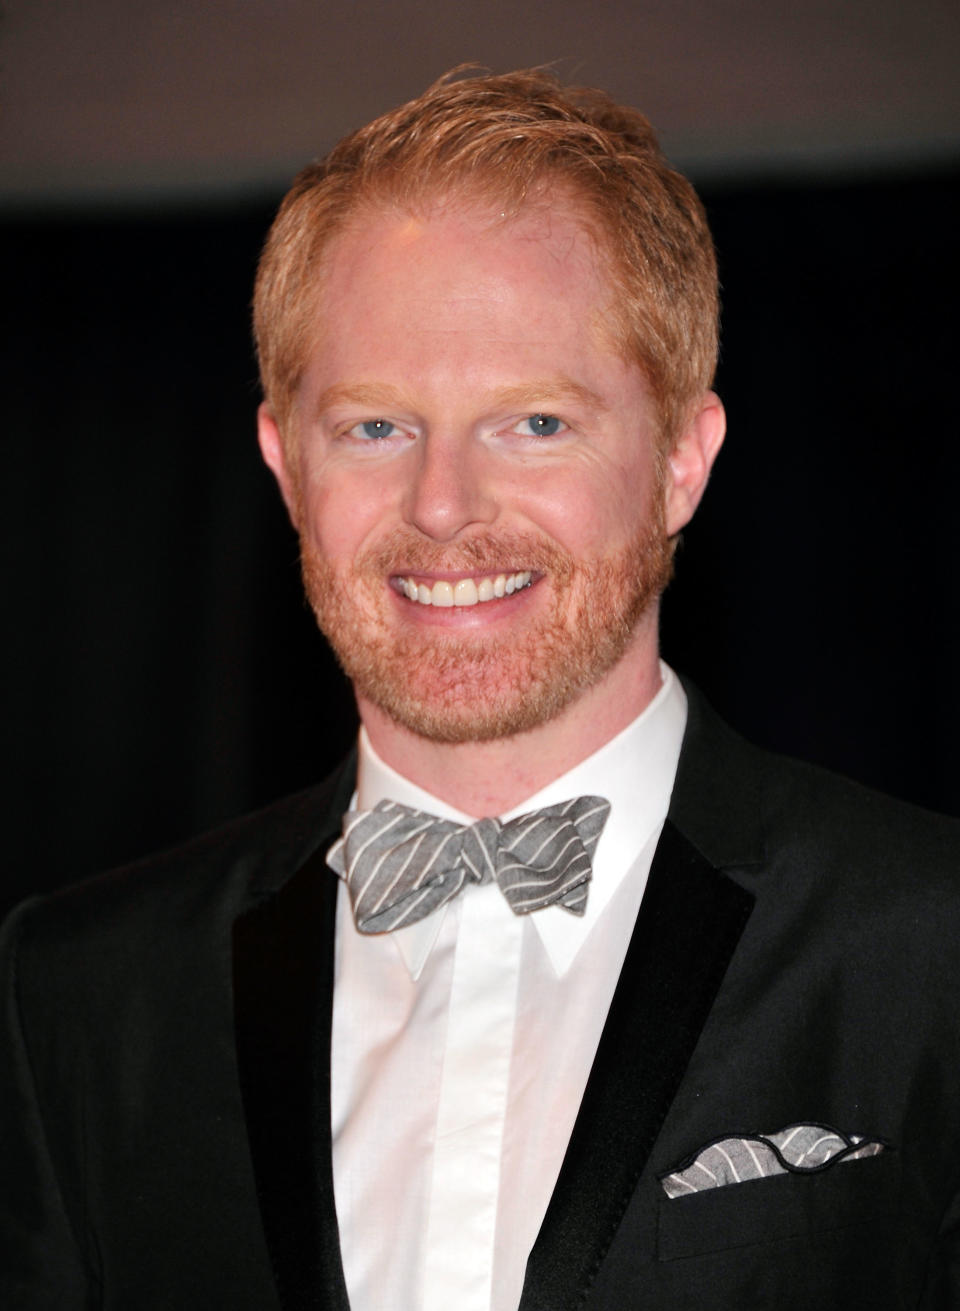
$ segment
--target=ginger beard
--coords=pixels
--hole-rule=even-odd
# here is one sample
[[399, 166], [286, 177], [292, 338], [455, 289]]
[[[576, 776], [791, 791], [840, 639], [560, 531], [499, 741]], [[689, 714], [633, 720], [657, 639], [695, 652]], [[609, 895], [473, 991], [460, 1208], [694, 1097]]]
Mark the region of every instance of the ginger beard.
[[[626, 652], [642, 616], [660, 595], [672, 575], [673, 548], [664, 528], [661, 496], [654, 495], [655, 509], [632, 545], [588, 563], [576, 561], [556, 543], [533, 535], [484, 535], [442, 548], [410, 530], [400, 530], [355, 560], [349, 570], [338, 569], [301, 536], [301, 562], [306, 592], [319, 624], [356, 692], [410, 731], [435, 742], [458, 743], [503, 738], [527, 731], [553, 718], [584, 691], [598, 683]], [[465, 569], [476, 575], [496, 575], [506, 567], [542, 575], [536, 586], [553, 590], [553, 604], [521, 625], [501, 630], [481, 628], [461, 631], [409, 624], [400, 631], [391, 613], [393, 598], [386, 594], [391, 575]]]

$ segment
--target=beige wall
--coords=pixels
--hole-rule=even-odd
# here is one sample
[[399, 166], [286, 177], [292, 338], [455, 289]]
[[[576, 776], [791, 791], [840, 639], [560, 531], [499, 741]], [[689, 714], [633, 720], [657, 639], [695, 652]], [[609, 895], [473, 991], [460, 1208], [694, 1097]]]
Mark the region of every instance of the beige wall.
[[446, 68], [470, 59], [501, 69], [554, 60], [570, 78], [601, 84], [651, 115], [671, 156], [701, 176], [804, 166], [845, 168], [913, 160], [923, 164], [960, 151], [960, 7], [950, 0], [617, 0], [457, 0], [384, 0], [6, 0], [0, 20], [0, 201], [126, 197], [132, 194], [277, 189], [304, 160], [323, 151], [346, 130], [413, 94]]

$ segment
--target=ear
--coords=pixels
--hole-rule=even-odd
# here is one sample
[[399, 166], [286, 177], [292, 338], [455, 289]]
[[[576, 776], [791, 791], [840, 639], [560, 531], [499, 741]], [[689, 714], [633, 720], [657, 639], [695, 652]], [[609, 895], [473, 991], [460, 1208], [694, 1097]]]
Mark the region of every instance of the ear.
[[726, 429], [725, 411], [719, 398], [713, 391], [705, 393], [676, 443], [667, 460], [665, 499], [665, 515], [667, 532], [670, 537], [675, 536], [691, 519], [705, 490], [713, 464], [722, 444]]
[[276, 420], [268, 404], [264, 402], [259, 406], [257, 422], [258, 432], [258, 441], [263, 459], [276, 478], [283, 499], [294, 527], [298, 527], [300, 498], [298, 492], [298, 479], [288, 464], [287, 455]]

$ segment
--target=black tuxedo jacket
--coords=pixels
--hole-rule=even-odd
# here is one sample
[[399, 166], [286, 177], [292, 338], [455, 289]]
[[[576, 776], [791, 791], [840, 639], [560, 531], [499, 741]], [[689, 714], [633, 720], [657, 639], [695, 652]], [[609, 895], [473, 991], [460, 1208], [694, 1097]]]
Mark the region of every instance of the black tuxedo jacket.
[[[553, 1199], [528, 1264], [521, 1311], [748, 1308], [960, 1308], [960, 898], [957, 826], [743, 744], [694, 695], [672, 807]], [[191, 1311], [289, 1311], [346, 1307], [331, 1176], [329, 1053], [336, 881], [322, 859], [354, 786], [349, 764], [333, 780], [173, 853], [19, 909], [4, 928], [3, 1046], [0, 1070], [0, 1305], [7, 1311]], [[887, 1151], [807, 1175], [784, 1174], [670, 1200], [657, 1178], [715, 1139], [738, 1133], [771, 1133], [800, 1121], [884, 1138]]]

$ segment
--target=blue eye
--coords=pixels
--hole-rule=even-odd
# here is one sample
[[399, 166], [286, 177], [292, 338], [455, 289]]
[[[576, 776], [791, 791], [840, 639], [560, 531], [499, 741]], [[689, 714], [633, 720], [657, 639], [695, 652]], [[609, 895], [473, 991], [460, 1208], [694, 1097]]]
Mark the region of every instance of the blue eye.
[[395, 426], [392, 422], [382, 419], [361, 422], [352, 430], [357, 436], [374, 440], [387, 438], [393, 435], [396, 430]]
[[557, 417], [549, 414], [537, 413], [522, 420], [520, 426], [528, 424], [528, 432], [534, 436], [549, 437], [553, 436], [566, 429], [566, 425]]

